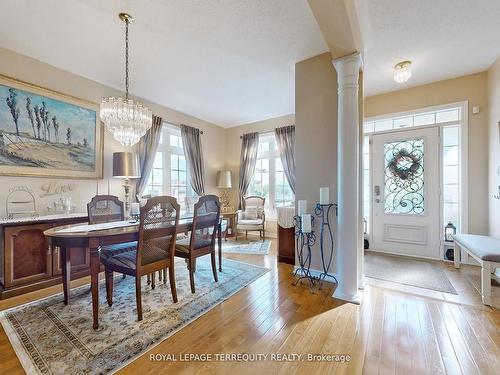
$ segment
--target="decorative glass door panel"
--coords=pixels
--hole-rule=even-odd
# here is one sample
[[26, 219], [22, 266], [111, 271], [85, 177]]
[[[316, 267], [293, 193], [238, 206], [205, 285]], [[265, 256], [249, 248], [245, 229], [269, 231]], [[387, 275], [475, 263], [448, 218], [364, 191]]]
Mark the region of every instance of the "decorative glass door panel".
[[385, 252], [429, 258], [440, 258], [440, 233], [439, 160], [439, 132], [437, 127], [432, 127], [413, 130], [404, 130], [372, 135], [372, 190], [373, 194], [372, 205], [373, 218], [372, 223], [372, 249]]
[[416, 139], [410, 139], [394, 142], [384, 143], [384, 150], [385, 167], [384, 200], [384, 210], [386, 214], [410, 214], [419, 215], [423, 214], [425, 210], [424, 187], [424, 138], [418, 138]]

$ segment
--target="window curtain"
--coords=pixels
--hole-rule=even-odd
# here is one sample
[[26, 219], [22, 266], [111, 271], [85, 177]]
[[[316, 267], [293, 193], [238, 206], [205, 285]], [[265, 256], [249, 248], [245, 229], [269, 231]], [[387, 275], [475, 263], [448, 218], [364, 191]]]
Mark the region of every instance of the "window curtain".
[[136, 196], [139, 200], [143, 193], [150, 175], [160, 139], [162, 130], [163, 122], [161, 117], [153, 115], [152, 126], [140, 140], [136, 149], [138, 154], [141, 171], [141, 177], [137, 180], [136, 187]]
[[295, 195], [295, 157], [294, 153], [295, 147], [295, 126], [291, 125], [275, 129], [275, 133], [278, 151], [283, 167], [285, 174], [291, 189]]
[[190, 182], [193, 189], [198, 196], [202, 196], [205, 194], [204, 185], [205, 180], [204, 175], [204, 170], [203, 155], [200, 137], [200, 130], [186, 125], [180, 125], [183, 145], [184, 153], [190, 172]]
[[244, 209], [244, 197], [248, 189], [254, 173], [257, 159], [259, 136], [258, 132], [255, 132], [242, 135], [242, 143], [240, 159], [239, 184], [239, 209]]

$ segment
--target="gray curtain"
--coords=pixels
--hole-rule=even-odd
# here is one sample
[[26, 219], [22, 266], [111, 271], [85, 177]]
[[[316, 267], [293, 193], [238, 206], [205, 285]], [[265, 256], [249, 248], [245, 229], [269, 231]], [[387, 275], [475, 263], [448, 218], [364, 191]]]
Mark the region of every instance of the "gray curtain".
[[152, 126], [140, 140], [138, 143], [137, 150], [141, 171], [141, 177], [137, 180], [136, 187], [136, 197], [139, 199], [145, 188], [152, 168], [162, 131], [162, 118], [158, 116], [153, 115]]
[[295, 127], [296, 126], [292, 125], [274, 129], [275, 131], [276, 139], [278, 150], [285, 174], [291, 189], [295, 195], [295, 153], [294, 155], [295, 147]]
[[186, 125], [180, 125], [183, 145], [185, 157], [189, 168], [190, 174], [191, 186], [198, 196], [202, 196], [205, 194], [204, 185], [205, 180], [204, 175], [204, 169], [203, 156], [200, 135], [200, 130]]
[[244, 201], [243, 199], [249, 186], [254, 173], [257, 158], [258, 148], [259, 136], [257, 132], [253, 133], [249, 133], [242, 136], [242, 143], [240, 159], [239, 184], [239, 209], [242, 209], [244, 206]]

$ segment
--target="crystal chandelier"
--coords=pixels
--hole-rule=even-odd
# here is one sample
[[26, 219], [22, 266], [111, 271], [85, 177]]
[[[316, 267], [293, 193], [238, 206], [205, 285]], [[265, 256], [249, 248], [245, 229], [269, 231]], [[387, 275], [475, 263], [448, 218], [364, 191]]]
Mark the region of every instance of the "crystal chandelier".
[[404, 61], [399, 63], [394, 66], [394, 80], [398, 83], [404, 83], [408, 81], [412, 74], [411, 69], [411, 61]]
[[100, 107], [100, 116], [106, 127], [113, 135], [115, 139], [125, 146], [131, 146], [137, 143], [140, 139], [152, 125], [152, 111], [140, 103], [129, 98], [129, 47], [128, 28], [129, 24], [134, 22], [134, 18], [126, 13], [120, 13], [119, 18], [125, 22], [125, 83], [126, 91], [125, 98], [119, 97], [118, 98], [112, 97], [103, 98]]

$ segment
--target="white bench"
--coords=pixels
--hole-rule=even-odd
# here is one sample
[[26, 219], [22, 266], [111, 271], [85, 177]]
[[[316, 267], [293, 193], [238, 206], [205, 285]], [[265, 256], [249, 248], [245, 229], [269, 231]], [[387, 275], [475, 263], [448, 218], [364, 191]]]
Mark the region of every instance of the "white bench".
[[458, 234], [453, 236], [455, 241], [454, 250], [454, 262], [455, 268], [460, 268], [460, 249], [462, 249], [474, 258], [482, 266], [481, 277], [481, 291], [483, 304], [487, 305], [491, 305], [491, 273], [496, 267], [500, 267], [500, 240], [488, 236], [465, 234]]

